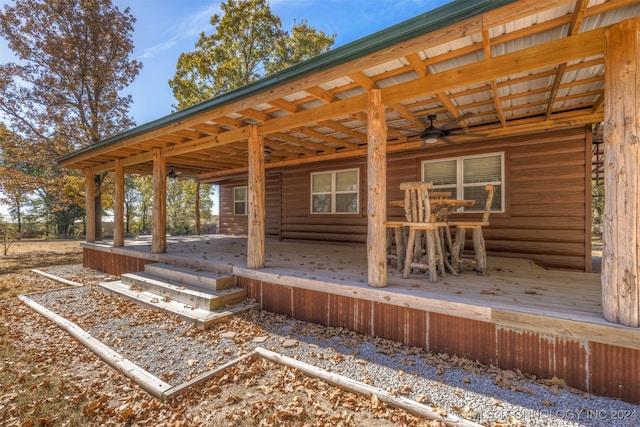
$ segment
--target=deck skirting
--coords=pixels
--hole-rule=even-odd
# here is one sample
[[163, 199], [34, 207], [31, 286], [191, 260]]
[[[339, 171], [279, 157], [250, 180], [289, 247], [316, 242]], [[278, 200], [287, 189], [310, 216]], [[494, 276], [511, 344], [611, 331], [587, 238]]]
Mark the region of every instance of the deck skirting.
[[640, 382], [640, 350], [590, 341], [571, 340], [554, 334], [533, 332], [488, 322], [328, 293], [270, 283], [237, 275], [237, 284], [247, 289], [249, 296], [257, 301], [264, 310], [327, 326], [340, 327], [372, 336], [401, 342], [406, 345], [420, 347], [432, 352], [455, 354], [505, 369], [515, 369], [544, 378], [560, 378], [573, 387], [598, 395], [618, 398], [636, 404], [640, 404], [640, 390], [637, 386]]
[[[640, 405], [640, 330], [609, 324], [546, 317], [539, 313], [534, 314], [511, 311], [505, 307], [496, 308], [478, 307], [464, 310], [464, 305], [456, 303], [447, 308], [447, 302], [415, 297], [413, 302], [401, 295], [391, 296], [389, 289], [361, 288], [356, 292], [348, 286], [318, 282], [317, 286], [310, 280], [239, 267], [231, 267], [236, 278], [236, 284], [246, 289], [249, 297], [255, 299], [263, 310], [326, 326], [339, 327], [376, 337], [388, 339], [434, 352], [454, 354], [506, 369], [515, 369], [544, 378], [558, 377], [571, 386], [598, 395], [617, 398]], [[158, 261], [171, 262], [167, 257], [112, 248], [93, 248], [84, 246], [84, 266], [101, 270], [114, 275], [143, 270], [145, 264]]]

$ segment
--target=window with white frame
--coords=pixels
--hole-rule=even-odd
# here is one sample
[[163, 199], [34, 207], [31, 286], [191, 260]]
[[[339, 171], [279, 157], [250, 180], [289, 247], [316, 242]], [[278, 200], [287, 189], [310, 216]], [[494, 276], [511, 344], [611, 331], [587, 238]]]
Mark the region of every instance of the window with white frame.
[[248, 187], [244, 186], [245, 187], [234, 187], [233, 191], [234, 199], [234, 215], [247, 215], [248, 209]]
[[481, 155], [422, 161], [422, 180], [426, 182], [433, 182], [433, 189], [439, 191], [450, 191], [454, 199], [476, 200], [475, 204], [471, 207], [464, 208], [464, 212], [475, 212], [484, 210], [487, 194], [484, 188], [486, 184], [493, 184], [495, 188], [491, 209], [492, 212], [504, 212], [504, 193], [503, 189], [504, 175], [504, 153], [494, 153]]
[[311, 174], [311, 213], [318, 214], [355, 214], [359, 212], [359, 169], [342, 170], [314, 173]]

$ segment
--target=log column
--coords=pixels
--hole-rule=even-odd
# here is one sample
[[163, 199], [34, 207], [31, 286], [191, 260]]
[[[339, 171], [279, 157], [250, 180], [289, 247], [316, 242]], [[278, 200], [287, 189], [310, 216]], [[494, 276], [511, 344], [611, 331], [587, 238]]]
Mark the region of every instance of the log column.
[[615, 25], [606, 31], [605, 78], [605, 123], [604, 127], [605, 193], [603, 248], [602, 289], [604, 318], [609, 321], [632, 327], [640, 327], [640, 146], [640, 18], [634, 18]]
[[166, 159], [161, 156], [161, 152], [159, 148], [153, 148], [153, 196], [152, 219], [152, 240], [151, 253], [165, 253], [166, 251], [166, 168]]
[[248, 150], [248, 162], [249, 166], [248, 175], [248, 190], [249, 194], [248, 213], [248, 230], [247, 263], [248, 268], [264, 268], [265, 264], [265, 179], [264, 138], [258, 134], [258, 127], [254, 125], [249, 126]]
[[368, 197], [367, 216], [368, 220], [367, 249], [368, 275], [368, 285], [374, 287], [387, 287], [386, 228], [386, 151], [387, 129], [384, 107], [379, 89], [369, 90], [368, 126], [367, 135], [368, 150], [367, 159], [367, 179]]
[[124, 247], [124, 190], [125, 192], [124, 183], [124, 170], [120, 163], [120, 159], [116, 159], [115, 164], [115, 178], [114, 201], [114, 247]]
[[85, 214], [86, 218], [85, 233], [86, 242], [90, 243], [95, 242], [96, 231], [95, 212], [95, 181], [94, 174], [88, 168], [85, 172]]

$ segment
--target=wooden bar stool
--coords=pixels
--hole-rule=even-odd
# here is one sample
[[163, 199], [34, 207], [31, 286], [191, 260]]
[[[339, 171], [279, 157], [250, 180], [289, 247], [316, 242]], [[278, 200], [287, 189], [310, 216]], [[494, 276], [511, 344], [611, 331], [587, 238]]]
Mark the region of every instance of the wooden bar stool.
[[[431, 211], [428, 190], [433, 187], [431, 182], [410, 182], [401, 184], [400, 188], [405, 191], [404, 207], [407, 222], [402, 223], [409, 231], [406, 248], [403, 277], [408, 278], [412, 268], [420, 268], [428, 270], [430, 282], [436, 282], [438, 277], [438, 269], [444, 277], [444, 259], [440, 237], [439, 228], [448, 226], [443, 222], [432, 222], [431, 217]], [[420, 233], [424, 233], [427, 259], [426, 265], [420, 261], [422, 246]], [[419, 255], [414, 259], [415, 254]]]
[[460, 271], [461, 258], [464, 251], [466, 232], [468, 229], [473, 230], [473, 243], [476, 266], [476, 269], [479, 275], [485, 275], [487, 266], [486, 263], [486, 250], [482, 227], [490, 225], [488, 221], [495, 189], [493, 185], [488, 184], [484, 187], [487, 192], [487, 198], [481, 221], [450, 221], [448, 226], [455, 226], [457, 230], [452, 250], [451, 263], [454, 269]]

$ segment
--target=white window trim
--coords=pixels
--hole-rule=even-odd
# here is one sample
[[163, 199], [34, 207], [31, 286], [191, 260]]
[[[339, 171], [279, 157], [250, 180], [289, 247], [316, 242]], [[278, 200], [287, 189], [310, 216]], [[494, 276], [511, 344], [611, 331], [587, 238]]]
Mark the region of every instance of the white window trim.
[[[330, 170], [311, 173], [310, 186], [310, 213], [314, 215], [356, 215], [360, 213], [360, 168], [348, 168], [350, 169]], [[336, 212], [336, 194], [349, 194], [355, 191], [336, 191], [336, 174], [342, 172], [349, 172], [354, 170], [356, 173], [356, 179], [357, 189], [355, 190], [356, 196], [356, 202], [357, 204], [355, 212]], [[314, 212], [313, 207], [313, 194], [327, 194], [326, 192], [316, 193], [313, 192], [313, 175], [331, 174], [331, 212]]]
[[[501, 186], [502, 191], [501, 192], [500, 210], [490, 210], [494, 213], [505, 213], [505, 159], [504, 152], [495, 152], [493, 153], [486, 153], [475, 155], [443, 158], [428, 160], [423, 160], [421, 163], [421, 176], [422, 181], [426, 181], [425, 174], [425, 164], [456, 160], [456, 194], [458, 199], [462, 199], [464, 194], [464, 187], [476, 187], [481, 185], [483, 186], [489, 184]], [[464, 178], [463, 161], [467, 159], [487, 157], [491, 157], [494, 156], [500, 156], [501, 168], [501, 174], [500, 181], [487, 181], [470, 184], [464, 184]], [[452, 187], [444, 185], [434, 185], [433, 188], [435, 190], [439, 188]], [[461, 212], [465, 211], [463, 207], [460, 211]], [[478, 210], [474, 209], [474, 213]]]
[[[233, 187], [233, 214], [236, 215], [248, 215], [248, 205], [249, 193], [248, 186], [236, 186], [238, 187]], [[245, 194], [246, 198], [243, 200], [237, 200], [236, 197], [236, 189], [241, 189], [244, 188], [245, 190]], [[236, 212], [236, 202], [244, 202], [245, 204], [245, 212], [241, 213]]]

